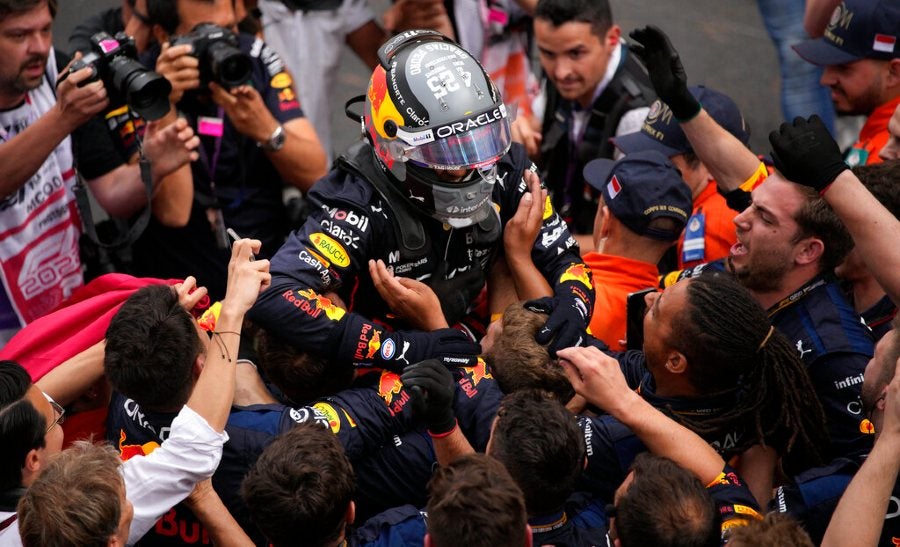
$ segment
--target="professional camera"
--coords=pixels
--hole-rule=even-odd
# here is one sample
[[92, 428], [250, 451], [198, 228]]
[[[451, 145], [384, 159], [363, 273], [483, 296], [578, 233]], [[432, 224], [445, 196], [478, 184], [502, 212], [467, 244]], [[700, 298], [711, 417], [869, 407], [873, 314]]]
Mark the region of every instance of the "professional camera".
[[205, 86], [212, 80], [226, 88], [238, 86], [246, 83], [250, 80], [251, 70], [251, 59], [239, 49], [237, 35], [225, 28], [209, 23], [201, 23], [193, 28], [190, 33], [174, 38], [170, 41], [171, 46], [189, 44], [193, 47], [191, 55], [199, 59], [201, 85]]
[[92, 50], [79, 59], [73, 62], [67, 75], [86, 67], [91, 67], [94, 75], [84, 83], [102, 79], [113, 104], [127, 103], [134, 111], [147, 120], [156, 120], [165, 115], [170, 110], [169, 96], [171, 85], [166, 78], [155, 72], [146, 68], [136, 60], [137, 54], [133, 38], [120, 31], [114, 38], [105, 32], [99, 32], [91, 37]]

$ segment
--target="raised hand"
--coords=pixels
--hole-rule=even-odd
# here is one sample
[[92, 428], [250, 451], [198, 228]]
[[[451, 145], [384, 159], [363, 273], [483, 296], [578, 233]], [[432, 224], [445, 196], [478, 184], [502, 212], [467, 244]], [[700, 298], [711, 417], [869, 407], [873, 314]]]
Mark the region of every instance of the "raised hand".
[[782, 123], [779, 129], [770, 133], [769, 140], [773, 148], [772, 156], [777, 169], [788, 180], [810, 187], [821, 193], [835, 180], [840, 173], [850, 168], [844, 162], [839, 148], [822, 121], [816, 114], [805, 120], [800, 117], [795, 118], [792, 123]]
[[692, 118], [701, 110], [700, 104], [688, 90], [686, 74], [678, 53], [665, 33], [656, 26], [650, 25], [633, 31], [628, 35], [637, 43], [630, 46], [630, 50], [636, 54], [646, 66], [655, 90], [660, 99], [668, 105], [677, 119], [683, 122]]

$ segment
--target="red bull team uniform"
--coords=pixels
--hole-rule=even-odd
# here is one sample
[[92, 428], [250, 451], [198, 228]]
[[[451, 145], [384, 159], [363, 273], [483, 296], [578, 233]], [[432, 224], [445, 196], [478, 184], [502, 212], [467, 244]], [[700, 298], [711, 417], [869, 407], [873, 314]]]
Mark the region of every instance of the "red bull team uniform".
[[[390, 315], [389, 307], [379, 295], [368, 272], [369, 259], [381, 259], [395, 275], [425, 281], [438, 295], [448, 323], [452, 325], [468, 314], [496, 257], [502, 252], [502, 228], [514, 213], [527, 188], [522, 176], [525, 170], [535, 168], [519, 145], [514, 145], [500, 161], [491, 199], [497, 214], [490, 227], [485, 222], [455, 229], [415, 210], [407, 218], [396, 212], [380, 191], [359, 174], [338, 166], [316, 184], [307, 196], [313, 209], [305, 224], [290, 236], [271, 261], [272, 283], [248, 314], [251, 319], [296, 346], [310, 351], [313, 347], [337, 363], [368, 364], [394, 370], [425, 359], [442, 356], [476, 356], [481, 350], [464, 332], [452, 328], [428, 332], [404, 329], [405, 325]], [[561, 286], [563, 275], [570, 271], [568, 284], [577, 284], [590, 310], [594, 299], [589, 275], [574, 276], [573, 272], [583, 266], [578, 248], [565, 223], [549, 205], [545, 208], [543, 224], [532, 249], [532, 259], [548, 280]], [[346, 304], [348, 312], [328, 310], [320, 296], [333, 290]]]

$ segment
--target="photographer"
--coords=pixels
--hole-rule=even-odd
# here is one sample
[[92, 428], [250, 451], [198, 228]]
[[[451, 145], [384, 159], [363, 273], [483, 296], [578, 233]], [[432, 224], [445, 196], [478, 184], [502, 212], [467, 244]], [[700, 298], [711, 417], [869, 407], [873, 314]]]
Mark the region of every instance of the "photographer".
[[178, 177], [168, 189], [179, 194], [179, 201], [172, 204], [164, 219], [157, 214], [134, 246], [135, 274], [167, 278], [194, 273], [216, 299], [224, 294], [224, 267], [229, 256], [225, 227], [233, 228], [239, 235], [262, 240], [262, 257], [270, 256], [280, 245], [289, 228], [281, 193], [285, 182], [306, 190], [325, 170], [325, 155], [311, 125], [303, 116], [288, 73], [276, 52], [252, 36], [231, 34], [236, 19], [231, 1], [221, 0], [147, 0], [147, 14], [159, 47], [152, 47], [142, 61], [170, 80], [172, 110], [160, 121], [171, 124], [182, 116], [200, 137], [199, 160], [192, 164], [190, 183]]
[[[107, 91], [102, 81], [91, 81], [92, 70], [88, 67], [70, 72], [63, 57], [53, 50], [51, 29], [56, 4], [45, 0], [16, 1], [1, 0], [0, 8], [0, 58], [4, 59], [0, 77], [0, 235], [0, 272], [6, 292], [0, 298], [0, 345], [4, 344], [19, 328], [55, 308], [83, 283], [78, 247], [81, 224], [73, 190], [75, 185], [71, 133], [108, 106]], [[129, 201], [128, 184], [115, 187], [92, 183], [92, 189], [100, 201], [113, 207]], [[175, 127], [152, 137], [164, 155], [177, 158], [176, 148], [186, 148]]]

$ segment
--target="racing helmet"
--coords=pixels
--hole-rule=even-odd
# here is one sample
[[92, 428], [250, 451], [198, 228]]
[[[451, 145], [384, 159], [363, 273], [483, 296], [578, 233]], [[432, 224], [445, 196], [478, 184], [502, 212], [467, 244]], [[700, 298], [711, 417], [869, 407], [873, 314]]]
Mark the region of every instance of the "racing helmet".
[[507, 110], [497, 89], [479, 62], [457, 44], [438, 32], [427, 30], [414, 30], [401, 33], [382, 45], [378, 53], [380, 63], [373, 72], [365, 99], [363, 129], [377, 157], [407, 200], [434, 218], [457, 228], [481, 222], [492, 212], [491, 194], [497, 175], [497, 162], [508, 151], [511, 140]]

